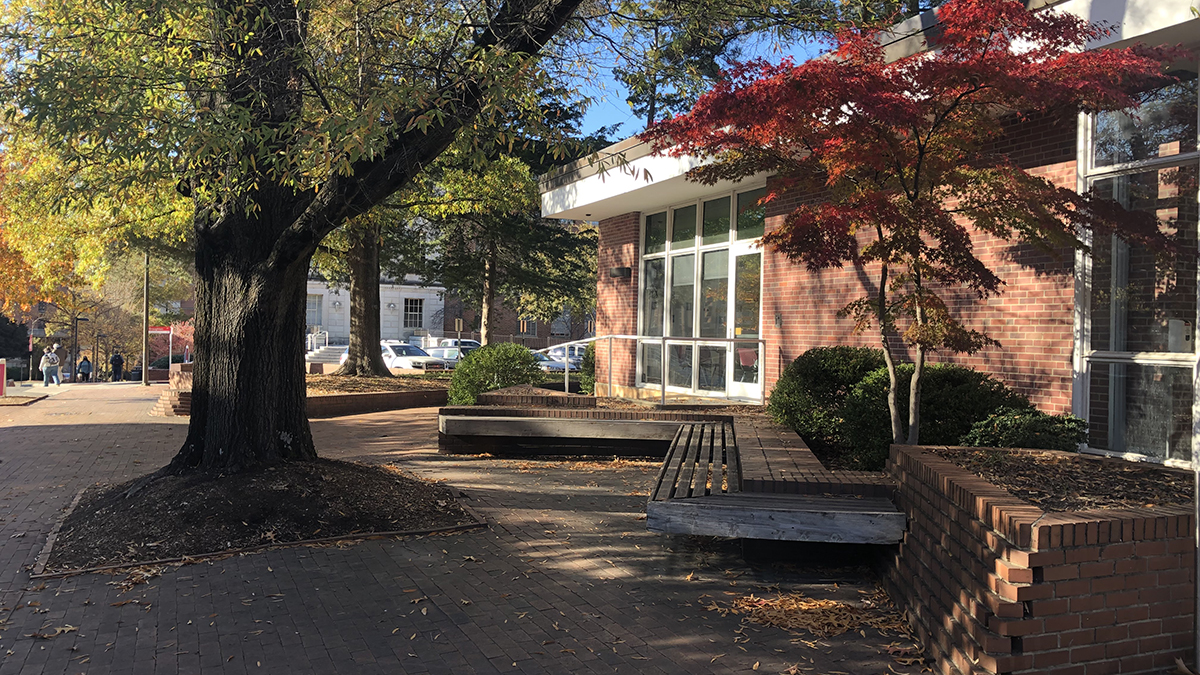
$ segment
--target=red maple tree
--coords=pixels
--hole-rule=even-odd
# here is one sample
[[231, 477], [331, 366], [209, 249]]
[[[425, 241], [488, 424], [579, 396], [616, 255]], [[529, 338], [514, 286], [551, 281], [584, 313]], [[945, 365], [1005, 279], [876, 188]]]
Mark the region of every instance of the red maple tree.
[[840, 310], [854, 319], [856, 331], [878, 328], [891, 380], [889, 398], [894, 442], [906, 442], [897, 401], [896, 355], [888, 338], [897, 334], [916, 352], [910, 388], [907, 443], [918, 443], [920, 382], [927, 351], [973, 352], [997, 343], [982, 332], [967, 328], [951, 311], [942, 295], [965, 290], [981, 300], [999, 293], [1004, 282], [974, 254], [972, 236], [976, 231], [1058, 252], [1085, 247], [1085, 232], [1107, 231], [1163, 252], [1173, 247], [1150, 214], [1127, 212], [1117, 203], [1061, 188], [1026, 171], [994, 147], [1007, 125], [1036, 114], [1064, 116], [1081, 111], [1115, 110], [1137, 106], [1136, 92], [1169, 82], [1168, 64], [1187, 55], [1181, 48], [1133, 47], [1085, 51], [1086, 45], [1109, 31], [1070, 14], [1029, 10], [1014, 0], [952, 0], [937, 11], [938, 25], [926, 34], [927, 50], [889, 61], [882, 30], [847, 27], [836, 34], [831, 54], [801, 64], [754, 61], [737, 66], [687, 114], [659, 124], [643, 134], [661, 152], [713, 157], [713, 163], [693, 170], [688, 177], [708, 185], [768, 172], [776, 175], [764, 202], [790, 191], [822, 199], [804, 202], [788, 213], [781, 226], [763, 236], [762, 243], [815, 271], [854, 263], [872, 270], [877, 288]]

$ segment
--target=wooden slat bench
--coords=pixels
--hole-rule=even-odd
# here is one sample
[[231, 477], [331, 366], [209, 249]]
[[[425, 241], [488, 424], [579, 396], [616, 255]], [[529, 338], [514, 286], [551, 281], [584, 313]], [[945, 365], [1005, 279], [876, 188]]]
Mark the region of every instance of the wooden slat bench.
[[647, 504], [647, 527], [652, 531], [666, 533], [819, 542], [886, 544], [900, 541], [906, 525], [905, 516], [886, 498], [747, 492], [743, 490], [743, 477], [734, 425], [727, 423], [683, 423], [675, 434]]

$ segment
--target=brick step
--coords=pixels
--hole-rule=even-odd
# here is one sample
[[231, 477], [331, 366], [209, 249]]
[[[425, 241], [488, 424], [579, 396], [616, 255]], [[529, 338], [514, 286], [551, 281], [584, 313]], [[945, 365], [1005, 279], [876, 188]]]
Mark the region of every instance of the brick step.
[[186, 390], [170, 390], [163, 393], [149, 413], [153, 416], [189, 416], [191, 404], [191, 392]]

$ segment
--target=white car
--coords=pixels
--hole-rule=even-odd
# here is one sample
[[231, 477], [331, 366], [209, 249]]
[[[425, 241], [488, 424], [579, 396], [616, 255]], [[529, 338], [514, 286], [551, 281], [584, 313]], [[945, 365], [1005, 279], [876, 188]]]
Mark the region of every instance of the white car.
[[472, 350], [465, 347], [461, 348], [457, 347], [437, 347], [426, 350], [431, 357], [440, 359], [450, 364], [452, 368], [460, 362]]
[[[445, 360], [433, 357], [420, 348], [395, 340], [382, 340], [380, 344], [385, 365], [390, 369], [412, 369], [430, 371], [442, 371], [451, 369], [453, 365]], [[342, 354], [340, 362], [344, 364], [349, 352]]]
[[571, 373], [580, 370], [578, 366], [572, 363], [568, 364], [561, 361], [554, 360], [545, 354], [538, 352], [531, 352], [536, 360], [539, 367], [543, 372], [552, 373], [563, 373], [567, 368]]
[[560, 346], [551, 348], [545, 352], [552, 359], [558, 361], [568, 360], [574, 369], [581, 366], [585, 350], [587, 345], [573, 345], [568, 347], [564, 347]]

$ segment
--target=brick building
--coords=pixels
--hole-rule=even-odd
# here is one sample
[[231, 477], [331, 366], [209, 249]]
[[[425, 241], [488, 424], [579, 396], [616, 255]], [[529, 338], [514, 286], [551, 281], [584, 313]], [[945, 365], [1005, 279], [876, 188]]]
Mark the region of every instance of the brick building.
[[[542, 178], [543, 215], [600, 222], [596, 336], [626, 336], [597, 342], [597, 381], [600, 392], [647, 397], [658, 396], [665, 376], [667, 392], [765, 401], [785, 365], [808, 348], [838, 344], [877, 346], [875, 334], [854, 335], [852, 321], [837, 317], [837, 311], [872, 285], [872, 270], [850, 267], [813, 274], [756, 243], [763, 232], [779, 226], [791, 203], [812, 195], [791, 195], [761, 207], [756, 202], [770, 184], [769, 175], [707, 187], [687, 180], [685, 173], [703, 162], [700, 158], [659, 156], [635, 137], [601, 151], [601, 158], [623, 157], [625, 164], [602, 171], [592, 157], [564, 167]], [[1195, 346], [1197, 281], [1195, 257], [1182, 257], [1171, 270], [1155, 266], [1151, 254], [1110, 238], [1092, 242], [1091, 254], [1048, 254], [976, 236], [976, 252], [1006, 283], [1003, 294], [982, 303], [966, 298], [954, 307], [971, 327], [983, 329], [1002, 344], [971, 357], [935, 354], [932, 359], [960, 362], [993, 374], [1022, 392], [1047, 413], [1073, 412], [1091, 422], [1091, 450], [1187, 465], [1192, 455], [1197, 364]], [[1010, 126], [1001, 148], [1023, 167], [1074, 191], [1093, 189], [1131, 208], [1153, 212], [1191, 241], [1197, 241], [1197, 68], [1195, 62], [1178, 64], [1184, 82], [1150, 93], [1138, 114], [1108, 114], [1026, 120]], [[1183, 3], [1176, 6], [1150, 0], [1066, 0], [1043, 11], [1066, 11], [1114, 26], [1114, 32], [1094, 49], [1140, 42], [1200, 47], [1200, 22]], [[922, 31], [934, 24], [929, 14], [899, 24], [888, 52], [897, 57], [923, 49]]]

